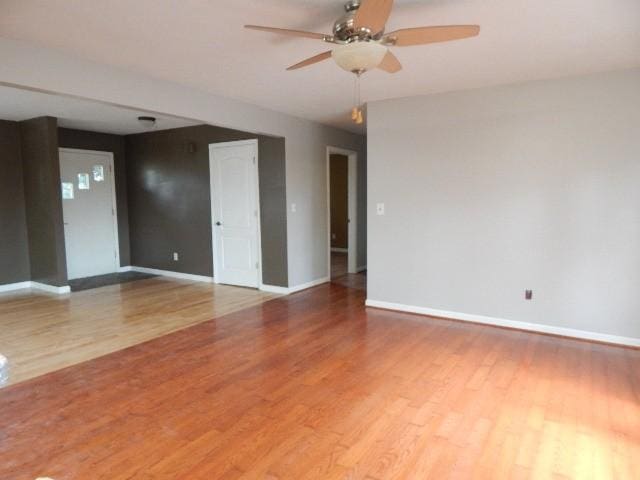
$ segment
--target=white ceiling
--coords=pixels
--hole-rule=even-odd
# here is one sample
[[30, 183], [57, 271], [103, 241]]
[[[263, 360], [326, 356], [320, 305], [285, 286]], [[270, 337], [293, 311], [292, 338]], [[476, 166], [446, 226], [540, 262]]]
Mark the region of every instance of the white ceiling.
[[137, 120], [137, 116], [148, 115], [154, 116], [157, 120], [156, 125], [152, 130], [158, 130], [183, 127], [202, 123], [189, 120], [120, 107], [84, 100], [32, 91], [0, 86], [0, 119], [5, 120], [19, 121], [42, 116], [50, 116], [57, 117], [59, 127], [71, 128], [122, 135], [146, 132], [151, 130], [144, 126]]
[[[241, 26], [248, 23], [330, 32], [332, 23], [342, 12], [342, 2], [333, 0], [37, 0], [3, 0], [1, 4], [0, 35], [62, 50], [84, 58], [137, 71], [301, 117], [353, 129], [346, 116], [353, 99], [353, 78], [330, 61], [295, 72], [285, 72], [288, 65], [328, 49], [328, 45], [315, 40], [280, 38], [266, 33], [245, 31]], [[405, 68], [400, 74], [390, 75], [379, 71], [368, 73], [363, 80], [363, 98], [369, 100], [408, 96], [640, 66], [640, 0], [397, 0], [387, 30], [424, 25], [475, 23], [482, 25], [480, 37], [450, 43], [394, 49]]]

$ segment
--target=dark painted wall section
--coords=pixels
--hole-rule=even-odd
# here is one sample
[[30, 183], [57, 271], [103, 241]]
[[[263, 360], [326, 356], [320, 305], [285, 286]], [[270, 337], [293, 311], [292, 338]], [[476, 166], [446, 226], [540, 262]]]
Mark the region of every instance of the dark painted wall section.
[[331, 230], [331, 248], [348, 248], [348, 157], [344, 155], [331, 154], [330, 159], [330, 208]]
[[125, 151], [125, 140], [124, 136], [63, 128], [59, 128], [58, 132], [59, 138], [59, 147], [64, 148], [70, 148], [108, 152], [113, 153], [114, 159], [117, 212], [120, 258], [121, 267], [131, 265], [130, 258], [129, 226], [127, 192], [126, 160]]
[[[198, 126], [125, 136], [130, 229], [131, 261], [132, 265], [206, 276], [213, 276], [212, 259], [209, 158], [208, 145], [214, 143], [259, 138], [259, 168], [262, 234], [263, 282], [270, 285], [288, 286], [284, 140], [210, 126]], [[172, 252], [179, 252], [179, 261], [172, 261]]]
[[42, 283], [57, 286], [67, 285], [67, 278], [62, 209], [59, 180], [60, 174], [58, 147], [57, 120], [51, 117], [42, 117], [20, 122], [21, 142], [21, 152], [23, 164], [26, 220], [28, 236], [31, 280]]
[[0, 120], [0, 285], [22, 282], [30, 280], [29, 252], [26, 221], [20, 135], [19, 123]]
[[263, 284], [286, 287], [288, 283], [287, 226], [286, 179], [285, 156], [285, 138], [258, 137], [259, 149], [259, 177], [262, 255], [263, 273]]

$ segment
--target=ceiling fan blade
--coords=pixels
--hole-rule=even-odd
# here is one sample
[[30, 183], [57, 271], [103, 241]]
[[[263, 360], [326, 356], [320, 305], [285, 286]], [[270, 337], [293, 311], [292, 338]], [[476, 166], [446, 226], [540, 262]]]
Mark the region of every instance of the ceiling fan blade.
[[388, 51], [384, 58], [382, 62], [378, 67], [380, 69], [386, 72], [391, 73], [395, 73], [399, 72], [402, 68], [401, 64], [397, 58], [392, 52]]
[[323, 34], [303, 31], [269, 27], [253, 25], [245, 25], [245, 28], [248, 29], [268, 32], [278, 34], [299, 37], [322, 40], [328, 40], [332, 36]]
[[409, 46], [433, 43], [462, 39], [479, 35], [480, 29], [480, 25], [452, 25], [450, 26], [438, 26], [422, 27], [403, 29], [392, 32], [384, 36], [383, 42], [390, 45], [399, 46]]
[[363, 0], [357, 11], [354, 19], [355, 27], [358, 28], [369, 28], [373, 34], [375, 34], [384, 30], [386, 23], [390, 16], [393, 5], [393, 0]]
[[327, 51], [307, 59], [303, 61], [291, 66], [286, 69], [290, 71], [298, 69], [329, 59], [332, 55], [332, 51]]

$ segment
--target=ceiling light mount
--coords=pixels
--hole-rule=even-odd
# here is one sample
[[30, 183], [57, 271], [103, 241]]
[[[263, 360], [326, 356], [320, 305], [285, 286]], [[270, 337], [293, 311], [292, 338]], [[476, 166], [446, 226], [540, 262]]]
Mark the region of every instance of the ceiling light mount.
[[360, 6], [360, 0], [349, 0], [345, 5], [345, 9], [347, 12], [351, 12], [357, 10]]
[[138, 120], [144, 127], [148, 128], [152, 128], [156, 126], [156, 118], [152, 116], [138, 116]]

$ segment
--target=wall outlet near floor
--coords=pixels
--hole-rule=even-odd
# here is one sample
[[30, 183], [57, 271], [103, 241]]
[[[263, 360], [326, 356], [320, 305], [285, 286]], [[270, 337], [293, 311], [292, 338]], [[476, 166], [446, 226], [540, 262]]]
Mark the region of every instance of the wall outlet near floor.
[[533, 291], [531, 290], [525, 290], [525, 299], [528, 300], [532, 300], [533, 296]]
[[179, 261], [179, 254], [176, 252], [174, 252], [173, 255], [173, 260], [175, 261]]
[[292, 213], [295, 213], [297, 211], [297, 207], [296, 203], [292, 203], [291, 205], [291, 209]]

